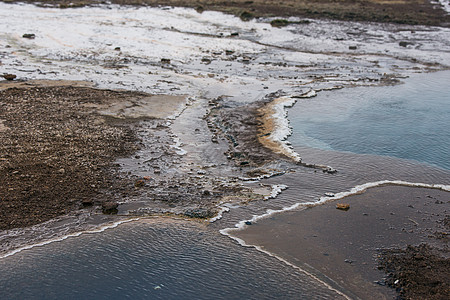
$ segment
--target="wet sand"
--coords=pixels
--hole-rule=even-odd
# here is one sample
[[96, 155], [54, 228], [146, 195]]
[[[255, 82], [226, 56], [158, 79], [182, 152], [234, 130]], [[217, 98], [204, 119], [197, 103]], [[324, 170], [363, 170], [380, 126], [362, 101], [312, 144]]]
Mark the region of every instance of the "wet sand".
[[[242, 231], [231, 234], [243, 240], [250, 245], [261, 245], [263, 249], [276, 254], [294, 264], [314, 274], [323, 280], [342, 290], [351, 296], [363, 299], [388, 299], [395, 296], [394, 290], [386, 288], [385, 273], [377, 268], [380, 249], [391, 248], [400, 249], [425, 242], [439, 250], [440, 255], [448, 255], [448, 221], [450, 202], [450, 194], [442, 190], [396, 186], [386, 186], [369, 189], [364, 193], [303, 210], [277, 214], [252, 224]], [[442, 282], [449, 274], [442, 263], [439, 275]], [[345, 203], [350, 205], [350, 209], [346, 211], [336, 209], [336, 203]], [[400, 282], [396, 287], [402, 287]]]

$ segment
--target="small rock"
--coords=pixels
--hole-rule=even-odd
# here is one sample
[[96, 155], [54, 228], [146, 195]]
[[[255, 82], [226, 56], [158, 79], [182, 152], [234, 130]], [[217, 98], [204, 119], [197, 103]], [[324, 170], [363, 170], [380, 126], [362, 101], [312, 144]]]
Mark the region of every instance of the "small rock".
[[410, 43], [409, 43], [405, 41], [401, 41], [400, 43], [399, 41], [399, 46], [403, 47], [407, 47]]
[[102, 210], [104, 214], [117, 214], [118, 212], [118, 203], [114, 202], [104, 202], [102, 205]]
[[357, 50], [357, 46], [349, 46], [349, 50]]
[[290, 24], [290, 22], [288, 20], [284, 19], [274, 19], [276, 20], [272, 20], [270, 23], [272, 27], [284, 27]]
[[35, 37], [35, 34], [31, 34], [27, 33], [28, 34], [23, 34], [22, 38], [23, 37], [24, 38], [31, 39], [35, 39], [36, 35]]
[[245, 221], [245, 225], [252, 225], [252, 222], [250, 221]]
[[17, 76], [14, 74], [5, 74], [4, 73], [3, 78], [10, 81], [14, 80]]
[[166, 58], [162, 58], [161, 61], [162, 64], [170, 64], [171, 62], [171, 60]]
[[201, 61], [202, 63], [209, 64], [211, 63], [211, 59], [207, 58], [202, 58]]
[[114, 50], [116, 51], [120, 51], [122, 49], [119, 47], [115, 47]]
[[87, 199], [83, 199], [82, 202], [82, 206], [85, 207], [92, 206], [93, 204], [93, 200], [89, 198], [85, 198]]
[[135, 187], [141, 187], [145, 186], [145, 181], [141, 179], [137, 180], [136, 180], [134, 184]]
[[349, 259], [345, 259], [344, 262], [351, 264], [354, 262], [355, 261], [353, 261]]
[[339, 203], [337, 204], [336, 205], [336, 209], [342, 210], [346, 211], [350, 209], [350, 205], [349, 204]]
[[240, 17], [243, 22], [244, 21], [249, 21], [254, 18], [254, 15], [251, 13], [247, 11], [245, 11], [240, 14]]
[[231, 36], [239, 36], [239, 33], [238, 32], [234, 32], [229, 35]]

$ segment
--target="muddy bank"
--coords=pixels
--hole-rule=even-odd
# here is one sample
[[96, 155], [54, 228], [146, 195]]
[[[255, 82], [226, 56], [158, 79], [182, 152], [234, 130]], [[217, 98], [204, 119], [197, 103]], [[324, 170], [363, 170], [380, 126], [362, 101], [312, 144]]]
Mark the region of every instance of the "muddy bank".
[[17, 87], [10, 87], [0, 91], [0, 118], [2, 126], [0, 132], [0, 175], [2, 182], [0, 189], [0, 230], [9, 229], [37, 224], [86, 206], [99, 205], [106, 200], [115, 202], [130, 185], [129, 181], [117, 174], [118, 168], [113, 163], [117, 158], [130, 155], [138, 149], [136, 136], [131, 129], [134, 125], [132, 120], [103, 117], [90, 107], [123, 100], [132, 97], [144, 97], [142, 93], [99, 90], [87, 87], [65, 86], [24, 86], [19, 83]]
[[[381, 251], [379, 268], [385, 271], [388, 275], [387, 284], [396, 290], [400, 295], [399, 299], [448, 299], [450, 276], [450, 260], [448, 257], [448, 250], [444, 252], [440, 249], [433, 248], [426, 244], [422, 244], [418, 246], [409, 246], [404, 249], [389, 249]], [[447, 216], [446, 223], [448, 230], [448, 218]], [[447, 258], [442, 255], [447, 253]]]
[[[355, 21], [389, 22], [403, 24], [449, 26], [450, 18], [439, 4], [428, 1], [384, 1], [374, 0], [356, 1], [352, 0], [338, 1], [323, 0], [309, 1], [301, 1], [291, 0], [285, 1], [255, 0], [250, 1], [242, 0], [227, 2], [215, 0], [210, 1], [200, 0], [193, 1], [187, 0], [171, 0], [167, 1], [153, 0], [113, 0], [107, 3], [126, 5], [171, 6], [190, 7], [195, 8], [200, 12], [206, 10], [213, 10], [233, 14], [240, 17], [244, 20], [249, 20], [256, 17], [287, 17], [291, 16], [313, 18], [323, 18], [340, 20]], [[76, 0], [72, 1], [60, 0], [49, 0], [44, 4], [64, 8], [77, 7], [95, 4], [103, 4], [106, 2], [98, 0], [94, 1]], [[287, 22], [282, 21], [274, 23], [275, 26], [287, 25]], [[22, 2], [36, 3], [42, 5], [39, 1], [27, 0]], [[14, 0], [5, 0], [2, 2], [17, 2]]]
[[[233, 235], [244, 240], [251, 245], [261, 245], [263, 249], [275, 253], [290, 262], [301, 267], [355, 298], [368, 299], [381, 299], [394, 297], [396, 290], [386, 287], [398, 279], [396, 288], [405, 286], [409, 296], [415, 299], [426, 293], [432, 295], [437, 284], [424, 284], [417, 279], [417, 273], [410, 271], [417, 267], [417, 257], [406, 255], [402, 259], [395, 260], [408, 245], [418, 245], [424, 242], [438, 250], [439, 256], [446, 255], [445, 259], [427, 255], [420, 256], [421, 266], [436, 266], [433, 276], [436, 282], [445, 282], [448, 277], [448, 239], [445, 224], [448, 217], [448, 192], [432, 189], [395, 186], [385, 186], [368, 190], [364, 193], [303, 210], [287, 212], [275, 215], [247, 226], [245, 230], [233, 233]], [[336, 209], [338, 203], [350, 205], [348, 210]], [[381, 257], [384, 262], [386, 273], [377, 267]], [[396, 292], [404, 292], [401, 288]]]
[[239, 108], [224, 108], [219, 104], [220, 100], [210, 102], [212, 109], [205, 119], [213, 136], [212, 143], [222, 142], [229, 145], [229, 151], [218, 155], [228, 155], [230, 164], [236, 168], [234, 175], [211, 176], [207, 174], [223, 166], [195, 163], [184, 159], [184, 152], [167, 122], [186, 107], [186, 97], [178, 96], [149, 95], [145, 93], [105, 90], [84, 86], [79, 82], [53, 81], [2, 82], [0, 88], [0, 174], [3, 180], [0, 190], [1, 202], [1, 230], [31, 226], [80, 209], [131, 216], [145, 216], [163, 214], [172, 214], [204, 219], [217, 215], [219, 203], [239, 199], [245, 202], [264, 197], [243, 186], [236, 177], [255, 177], [271, 172], [264, 169], [266, 165], [279, 158], [257, 141], [258, 128], [257, 111], [262, 102]]

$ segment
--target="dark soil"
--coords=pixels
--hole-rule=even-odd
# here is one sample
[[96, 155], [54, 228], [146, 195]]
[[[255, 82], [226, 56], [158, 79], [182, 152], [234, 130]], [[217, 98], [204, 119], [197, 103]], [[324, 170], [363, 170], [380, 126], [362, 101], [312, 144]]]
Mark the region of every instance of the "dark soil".
[[[237, 15], [244, 20], [249, 20], [255, 17], [283, 17], [293, 16], [313, 18], [324, 18], [341, 20], [382, 22], [444, 26], [448, 27], [450, 23], [450, 18], [438, 4], [434, 4], [427, 0], [407, 0], [393, 1], [371, 0], [316, 0], [312, 1], [304, 0], [287, 0], [283, 1], [265, 0], [236, 0], [232, 1], [210, 0], [126, 0], [110, 0], [112, 4], [128, 5], [171, 6], [191, 7], [195, 8], [200, 12], [206, 10], [214, 10]], [[10, 0], [3, 0], [3, 2], [28, 2], [43, 5], [50, 5], [65, 8], [106, 3], [102, 0], [89, 1], [85, 0], [50, 0], [44, 1], [26, 0], [22, 1]]]
[[88, 104], [100, 104], [109, 101], [115, 101], [138, 94], [130, 92], [118, 92], [79, 87], [49, 87], [11, 88], [0, 91], [0, 171], [0, 230], [33, 225], [67, 213], [83, 205], [99, 204], [105, 199], [112, 200], [113, 196], [120, 197], [120, 192], [128, 182], [116, 174], [113, 163], [116, 158], [129, 155], [137, 150], [136, 139], [129, 121], [108, 120], [96, 114]]
[[264, 99], [245, 106], [240, 105], [234, 106], [230, 103], [224, 106], [224, 101], [220, 98], [210, 101], [211, 110], [209, 114], [206, 118], [211, 131], [215, 134], [214, 138], [221, 137], [227, 139], [229, 144], [229, 150], [224, 154], [239, 167], [259, 167], [277, 160], [289, 158], [274, 153], [259, 142], [258, 137], [262, 123], [260, 120], [261, 116], [259, 110], [263, 105], [280, 96], [276, 93], [267, 95]]
[[409, 246], [405, 249], [391, 249], [382, 251], [381, 255], [379, 268], [383, 269], [388, 275], [387, 284], [397, 290], [400, 294], [400, 299], [448, 299], [450, 292], [450, 260], [440, 255], [440, 251], [431, 247], [425, 243], [418, 246]]

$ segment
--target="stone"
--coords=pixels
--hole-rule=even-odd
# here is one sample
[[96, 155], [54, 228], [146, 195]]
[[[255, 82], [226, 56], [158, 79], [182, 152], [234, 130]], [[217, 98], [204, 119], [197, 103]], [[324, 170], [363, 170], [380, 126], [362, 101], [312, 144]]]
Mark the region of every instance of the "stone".
[[14, 80], [17, 76], [14, 74], [5, 74], [4, 73], [3, 78], [10, 81]]
[[92, 199], [88, 198], [84, 199], [82, 201], [82, 206], [85, 207], [92, 206], [94, 202]]
[[336, 209], [342, 210], [346, 211], [350, 209], [350, 205], [349, 204], [339, 203], [337, 204], [336, 205]]
[[35, 39], [36, 35], [35, 37], [35, 34], [26, 33], [25, 35], [24, 33], [22, 37], [24, 38], [31, 39]]
[[116, 202], [106, 202], [102, 203], [102, 210], [104, 214], [116, 214], [118, 213], [118, 209], [117, 209], [119, 204]]

